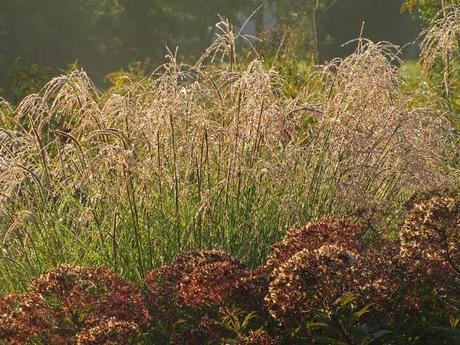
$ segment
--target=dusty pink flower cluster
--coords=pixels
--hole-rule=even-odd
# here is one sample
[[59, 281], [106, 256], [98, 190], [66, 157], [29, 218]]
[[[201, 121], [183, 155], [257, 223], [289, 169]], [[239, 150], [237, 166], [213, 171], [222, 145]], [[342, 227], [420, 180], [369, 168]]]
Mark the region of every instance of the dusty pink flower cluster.
[[394, 303], [399, 298], [405, 277], [405, 271], [403, 266], [399, 257], [399, 252], [400, 248], [399, 241], [384, 239], [380, 239], [376, 242], [368, 246], [358, 262], [353, 279], [355, 286], [358, 287], [355, 291], [359, 296], [363, 303], [372, 304], [379, 309], [388, 313], [394, 310]]
[[[295, 327], [313, 310], [331, 308], [335, 301], [347, 293], [360, 293], [359, 284], [366, 284], [370, 282], [358, 279], [359, 275], [363, 268], [367, 249], [362, 242], [363, 228], [348, 220], [339, 220], [327, 217], [299, 228], [290, 230], [282, 241], [273, 245], [271, 254], [267, 262], [267, 268], [271, 270], [270, 277], [269, 291], [265, 298], [266, 304], [272, 316], [283, 325]], [[373, 275], [371, 279], [380, 279]]]
[[216, 250], [196, 250], [179, 255], [171, 265], [162, 267], [151, 272], [146, 278], [150, 305], [155, 315], [159, 316], [167, 323], [175, 322], [174, 314], [182, 305], [194, 308], [213, 305], [220, 306], [231, 300], [236, 301], [240, 300], [241, 304], [260, 305], [260, 297], [265, 291], [263, 286], [267, 283], [266, 275], [263, 270], [250, 270], [240, 261], [233, 258], [224, 251]]
[[0, 339], [8, 339], [13, 344], [20, 344], [22, 340], [27, 338], [30, 331], [29, 332], [25, 329], [21, 336], [19, 333], [21, 325], [21, 321], [18, 319], [16, 311], [18, 303], [20, 299], [20, 295], [16, 294], [11, 294], [4, 297], [0, 297]]
[[[171, 265], [165, 266], [153, 271], [146, 277], [147, 291], [147, 300], [152, 313], [156, 318], [170, 334], [174, 344], [185, 344], [189, 345], [202, 344], [234, 337], [235, 333], [222, 325], [222, 319], [229, 316], [234, 308], [248, 313], [255, 311], [264, 316], [268, 315], [264, 302], [264, 297], [268, 290], [268, 279], [267, 270], [263, 267], [253, 270], [223, 251], [215, 250], [196, 250], [179, 255]], [[196, 321], [184, 329], [177, 330], [178, 321], [188, 317], [192, 317]]]
[[[161, 267], [149, 273], [145, 279], [148, 289], [147, 297], [150, 306], [154, 314], [166, 325], [170, 326], [177, 321], [177, 315], [181, 304], [188, 304], [192, 306], [202, 303], [208, 302], [208, 298], [214, 301], [219, 298], [219, 292], [226, 292], [220, 290], [226, 283], [219, 281], [225, 278], [224, 272], [229, 272], [230, 267], [235, 268], [243, 269], [244, 265], [240, 262], [234, 259], [224, 251], [216, 250], [196, 250], [180, 254], [171, 265]], [[213, 289], [208, 295], [208, 291], [200, 286], [200, 281], [206, 281], [211, 279], [210, 274], [214, 275], [211, 280], [215, 284]], [[220, 273], [212, 271], [208, 270], [211, 266], [221, 272]], [[194, 293], [191, 293], [185, 289], [193, 289]]]
[[222, 305], [223, 301], [238, 283], [238, 281], [245, 273], [245, 269], [239, 265], [232, 262], [225, 261], [210, 264], [199, 267], [190, 274], [183, 277], [180, 283], [180, 290], [179, 295], [182, 302], [187, 305], [192, 306], [196, 306], [204, 304], [209, 304]]

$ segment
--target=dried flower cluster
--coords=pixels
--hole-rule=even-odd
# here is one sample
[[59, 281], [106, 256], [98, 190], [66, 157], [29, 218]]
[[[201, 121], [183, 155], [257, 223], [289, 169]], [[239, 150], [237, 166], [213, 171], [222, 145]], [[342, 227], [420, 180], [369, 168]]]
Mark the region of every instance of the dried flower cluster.
[[0, 327], [0, 333], [12, 343], [24, 344], [30, 341], [39, 340], [45, 343], [58, 344], [68, 343], [85, 344], [99, 344], [102, 339], [106, 342], [111, 340], [120, 343], [128, 343], [149, 323], [151, 319], [145, 306], [141, 292], [135, 284], [125, 282], [112, 272], [104, 268], [91, 269], [62, 265], [51, 270], [33, 282], [26, 293], [19, 295], [12, 300], [10, 296], [2, 302], [3, 308], [7, 307], [0, 320], [0, 324], [12, 322], [6, 329]]
[[353, 281], [359, 289], [356, 292], [364, 303], [371, 303], [378, 309], [380, 309], [387, 313], [391, 313], [394, 309], [394, 304], [397, 300], [403, 286], [403, 280], [405, 276], [405, 271], [399, 256], [400, 248], [399, 241], [384, 239], [379, 239], [368, 248], [355, 269], [356, 273], [353, 277]]
[[335, 301], [345, 294], [354, 290], [353, 281], [354, 272], [358, 255], [342, 247], [335, 245], [324, 245], [316, 250], [304, 249], [293, 256], [274, 271], [267, 298], [268, 307], [272, 316], [284, 324], [290, 325], [293, 320], [295, 326], [302, 322], [304, 316], [313, 310], [329, 309]]
[[23, 342], [30, 337], [31, 332], [26, 329], [23, 330], [20, 335], [21, 322], [16, 311], [18, 302], [21, 298], [16, 294], [11, 294], [4, 297], [0, 297], [0, 339], [6, 339], [13, 343], [18, 343]]
[[198, 250], [180, 254], [171, 265], [161, 267], [149, 273], [145, 279], [148, 286], [150, 306], [155, 314], [167, 324], [173, 324], [176, 320], [174, 314], [177, 310], [179, 302], [189, 305], [195, 305], [208, 302], [217, 302], [226, 293], [232, 290], [228, 288], [236, 282], [238, 275], [236, 271], [241, 275], [245, 269], [244, 265], [230, 256], [226, 252], [218, 250]]
[[236, 283], [232, 290], [227, 292], [228, 300], [232, 303], [248, 311], [255, 311], [262, 315], [268, 314], [267, 313], [264, 299], [267, 294], [270, 280], [270, 273], [267, 267], [260, 267], [253, 270], [247, 270], [244, 275], [242, 275]]
[[[264, 298], [268, 290], [268, 277], [266, 268], [252, 270], [240, 261], [233, 258], [225, 252], [217, 250], [196, 250], [179, 255], [171, 265], [162, 267], [151, 272], [145, 279], [148, 287], [147, 300], [152, 313], [170, 332], [175, 344], [202, 344], [212, 341], [216, 341], [234, 336], [235, 332], [222, 325], [221, 318], [229, 317], [229, 309], [236, 307], [249, 313], [254, 311], [263, 316], [267, 316], [264, 302]], [[177, 322], [187, 314], [198, 320], [198, 324], [194, 324], [178, 333], [174, 328]], [[266, 339], [261, 334], [260, 339]]]
[[361, 251], [360, 238], [362, 234], [362, 229], [352, 222], [347, 220], [339, 220], [327, 217], [315, 222], [310, 223], [303, 227], [290, 229], [282, 241], [273, 245], [270, 256], [267, 262], [267, 267], [273, 269], [279, 266], [288, 260], [294, 255], [304, 249], [313, 251], [318, 249], [326, 243], [335, 244], [339, 245], [351, 250], [357, 251]]
[[206, 265], [198, 268], [190, 274], [183, 277], [180, 283], [180, 298], [183, 303], [187, 305], [194, 306], [202, 304], [211, 304], [220, 305], [228, 294], [236, 286], [238, 281], [245, 273], [244, 269], [237, 265], [231, 262], [219, 262]]
[[422, 270], [424, 274], [443, 274], [450, 271], [460, 272], [460, 201], [453, 197], [437, 195], [429, 196], [424, 200], [418, 201], [410, 212], [400, 232], [401, 250], [401, 257], [413, 271]]
[[129, 321], [120, 321], [113, 318], [106, 320], [102, 320], [97, 326], [81, 331], [77, 338], [77, 345], [88, 345], [111, 344], [129, 344], [135, 335], [139, 333], [139, 327], [135, 322]]
[[271, 337], [267, 332], [263, 331], [258, 332], [252, 331], [251, 331], [249, 335], [244, 337], [240, 337], [238, 340], [238, 345], [277, 345], [278, 341]]
[[415, 204], [400, 232], [400, 241], [381, 239], [368, 243], [361, 237], [362, 233], [357, 226], [350, 222], [324, 219], [301, 228], [290, 230], [282, 242], [274, 245], [268, 264], [272, 270], [268, 293], [265, 299], [271, 315], [283, 325], [297, 327], [311, 311], [323, 310], [327, 311], [334, 310], [334, 303], [342, 297], [351, 293], [357, 296], [357, 301], [363, 305], [371, 304], [391, 318], [396, 301], [410, 308], [420, 308], [421, 296], [429, 289], [433, 295], [459, 297], [460, 291], [454, 287], [458, 284], [458, 261], [460, 253], [459, 212], [459, 202], [456, 198], [430, 194], [426, 199]]

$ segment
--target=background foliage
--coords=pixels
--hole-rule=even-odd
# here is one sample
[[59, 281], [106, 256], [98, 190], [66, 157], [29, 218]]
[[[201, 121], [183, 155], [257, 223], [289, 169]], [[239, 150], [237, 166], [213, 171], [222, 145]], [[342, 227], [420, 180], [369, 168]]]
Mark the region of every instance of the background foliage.
[[324, 60], [351, 53], [353, 49], [342, 49], [341, 44], [359, 35], [362, 23], [366, 21], [366, 36], [376, 41], [385, 40], [398, 44], [404, 44], [415, 39], [418, 31], [417, 24], [407, 15], [400, 15], [402, 0], [338, 0], [334, 1], [298, 0], [236, 0], [232, 1], [218, 0], [92, 0], [0, 0], [0, 85], [8, 99], [16, 101], [13, 76], [7, 72], [20, 56], [23, 68], [29, 69], [31, 65], [53, 70], [55, 74], [67, 69], [68, 64], [76, 62], [85, 69], [97, 84], [101, 85], [106, 74], [120, 69], [135, 61], [149, 60], [154, 65], [162, 63], [167, 52], [165, 46], [180, 47], [179, 55], [189, 61], [198, 56], [213, 38], [214, 25], [218, 14], [230, 19], [236, 25], [241, 24], [261, 3], [265, 4], [248, 27], [251, 32], [260, 31], [264, 28], [273, 29], [280, 25], [290, 27], [298, 32], [297, 49], [302, 60]]

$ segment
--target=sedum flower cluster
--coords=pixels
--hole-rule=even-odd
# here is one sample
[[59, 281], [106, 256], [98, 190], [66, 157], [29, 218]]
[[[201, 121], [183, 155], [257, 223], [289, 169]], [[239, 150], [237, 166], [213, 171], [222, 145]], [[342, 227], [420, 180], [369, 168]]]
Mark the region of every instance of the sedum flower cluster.
[[109, 270], [104, 268], [95, 269], [76, 267], [68, 265], [61, 265], [51, 270], [34, 281], [24, 294], [8, 296], [4, 299], [0, 299], [0, 338], [8, 339], [11, 344], [25, 344], [31, 342], [58, 344], [73, 344], [84, 345], [106, 343], [110, 341], [127, 344], [132, 339], [150, 322], [151, 318], [145, 305], [140, 289], [134, 284], [126, 282]]

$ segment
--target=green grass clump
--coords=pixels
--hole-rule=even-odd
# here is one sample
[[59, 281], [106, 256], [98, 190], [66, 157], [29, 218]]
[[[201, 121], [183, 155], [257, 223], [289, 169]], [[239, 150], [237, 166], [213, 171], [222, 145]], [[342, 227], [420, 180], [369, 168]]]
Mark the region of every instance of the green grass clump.
[[[257, 58], [246, 65], [236, 60], [233, 32], [228, 28], [193, 66], [178, 64], [172, 54], [169, 62], [144, 80], [122, 83], [104, 94], [98, 91], [83, 71], [77, 71], [51, 80], [39, 93], [28, 96], [15, 109], [1, 104], [3, 125], [0, 135], [0, 238], [2, 249], [0, 260], [0, 291], [11, 291], [26, 286], [31, 279], [50, 267], [63, 263], [83, 265], [105, 265], [126, 278], [141, 281], [150, 269], [171, 260], [178, 252], [194, 248], [223, 248], [254, 266], [266, 258], [270, 245], [281, 238], [287, 229], [327, 214], [357, 216], [373, 222], [376, 230], [390, 232], [403, 202], [415, 191], [447, 186], [452, 179], [445, 163], [445, 154], [450, 143], [449, 125], [442, 114], [412, 108], [411, 97], [400, 89], [399, 71], [392, 62], [396, 59], [394, 46], [359, 40], [357, 52], [343, 60], [337, 60], [308, 74], [303, 88], [294, 96], [283, 93], [283, 78]], [[226, 63], [215, 63], [214, 58], [221, 55]]]

